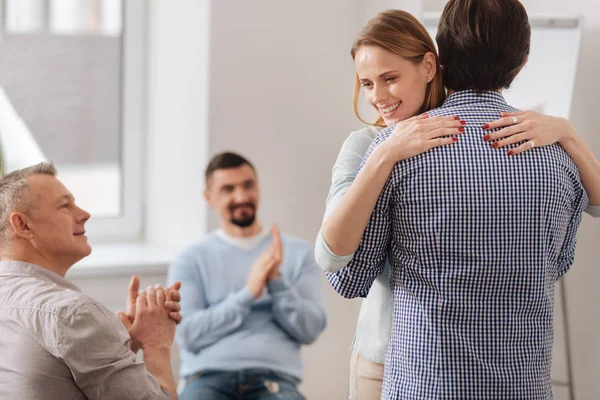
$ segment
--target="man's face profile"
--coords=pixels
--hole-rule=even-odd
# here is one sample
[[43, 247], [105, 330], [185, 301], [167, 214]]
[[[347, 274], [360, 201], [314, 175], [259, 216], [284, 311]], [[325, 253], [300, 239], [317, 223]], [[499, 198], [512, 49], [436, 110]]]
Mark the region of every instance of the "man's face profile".
[[45, 175], [35, 175], [29, 178], [29, 188], [32, 204], [26, 217], [27, 223], [32, 235], [31, 244], [44, 254], [50, 254], [57, 258], [64, 259], [73, 264], [91, 253], [91, 248], [85, 235], [85, 224], [90, 217], [89, 213], [77, 206], [72, 195], [60, 181], [53, 176]]

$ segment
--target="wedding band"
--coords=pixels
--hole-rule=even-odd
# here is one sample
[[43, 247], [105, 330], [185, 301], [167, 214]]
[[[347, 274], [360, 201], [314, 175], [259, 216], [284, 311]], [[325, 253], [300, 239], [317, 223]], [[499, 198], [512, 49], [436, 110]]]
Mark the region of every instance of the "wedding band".
[[518, 121], [516, 116], [513, 116], [512, 118], [512, 122], [513, 126], [515, 123], [516, 125]]
[[530, 147], [530, 149], [533, 149], [535, 146], [534, 141], [529, 141]]

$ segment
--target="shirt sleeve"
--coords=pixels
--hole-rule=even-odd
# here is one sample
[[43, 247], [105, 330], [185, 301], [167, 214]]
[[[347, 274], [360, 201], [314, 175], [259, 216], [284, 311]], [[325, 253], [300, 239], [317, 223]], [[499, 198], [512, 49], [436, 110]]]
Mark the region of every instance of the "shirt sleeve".
[[[378, 128], [370, 127], [350, 134], [342, 146], [335, 163], [332, 172], [332, 181], [327, 198], [325, 214], [323, 220], [324, 221], [337, 206], [342, 197], [349, 189], [355, 179], [361, 165], [362, 161], [378, 131]], [[330, 249], [323, 237], [321, 230], [319, 230], [315, 244], [314, 256], [317, 263], [323, 270], [330, 272], [337, 272], [352, 259], [353, 253], [341, 256], [334, 254]]]
[[172, 399], [169, 395], [164, 392], [155, 378], [147, 371], [144, 363], [136, 360], [136, 356], [130, 349], [130, 337], [122, 323], [111, 312], [101, 305], [90, 302], [81, 305], [75, 309], [59, 328], [56, 350], [56, 356], [63, 360], [71, 370], [74, 379], [81, 391], [91, 400], [116, 400], [125, 399], [138, 400], [161, 399]]
[[595, 218], [600, 218], [600, 206], [588, 205], [588, 206], [585, 210], [586, 213], [591, 216]]
[[321, 231], [319, 230], [315, 244], [314, 256], [317, 263], [325, 272], [337, 272], [351, 261], [354, 255], [354, 253], [344, 256], [339, 256], [333, 253], [324, 239]]
[[250, 313], [254, 298], [249, 290], [245, 287], [230, 295], [220, 302], [212, 305], [207, 304], [204, 293], [204, 284], [195, 262], [191, 257], [179, 256], [170, 267], [168, 277], [169, 285], [178, 280], [183, 283], [180, 290], [181, 298], [181, 314], [183, 318], [176, 331], [176, 341], [179, 346], [190, 352], [196, 353], [206, 347], [215, 343], [241, 326]]
[[[359, 246], [352, 259], [344, 268], [335, 273], [326, 272], [327, 278], [334, 289], [345, 298], [366, 297], [375, 278], [384, 271], [386, 259], [391, 239], [391, 211], [394, 189], [393, 182], [398, 179], [398, 170], [395, 166], [376, 204]], [[363, 164], [377, 145], [383, 141], [384, 137], [381, 132], [371, 145], [363, 160]]]
[[573, 203], [573, 213], [571, 218], [567, 227], [565, 238], [558, 260], [558, 278], [564, 275], [569, 269], [574, 262], [576, 245], [576, 233], [582, 219], [582, 213], [586, 206], [588, 201], [587, 195], [580, 181], [577, 181], [576, 186], [575, 195]]
[[293, 280], [283, 277], [268, 282], [267, 288], [272, 298], [273, 304], [272, 310], [276, 322], [290, 337], [303, 344], [311, 344], [325, 328], [326, 322], [322, 289], [322, 274], [315, 262], [308, 246], [300, 267], [299, 272]]

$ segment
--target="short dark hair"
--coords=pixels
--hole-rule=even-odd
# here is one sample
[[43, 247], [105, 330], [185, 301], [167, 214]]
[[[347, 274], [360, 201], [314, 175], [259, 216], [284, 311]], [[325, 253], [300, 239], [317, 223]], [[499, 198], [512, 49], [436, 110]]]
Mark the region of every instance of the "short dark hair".
[[237, 168], [245, 165], [249, 165], [256, 174], [256, 171], [252, 163], [242, 156], [236, 153], [230, 152], [223, 152], [213, 156], [209, 162], [206, 168], [205, 173], [205, 179], [207, 183], [212, 175], [217, 170], [224, 169]]
[[456, 91], [471, 89], [482, 91], [508, 88], [524, 64], [529, 54], [531, 30], [526, 10], [518, 0], [449, 0], [440, 19], [436, 38], [438, 45], [440, 62], [442, 66], [444, 83], [447, 88]]

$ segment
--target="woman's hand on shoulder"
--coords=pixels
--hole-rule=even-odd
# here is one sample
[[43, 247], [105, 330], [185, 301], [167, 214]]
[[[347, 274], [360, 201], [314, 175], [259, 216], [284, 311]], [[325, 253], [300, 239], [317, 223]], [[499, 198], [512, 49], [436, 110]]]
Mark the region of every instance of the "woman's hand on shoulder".
[[407, 159], [428, 151], [433, 148], [453, 144], [459, 140], [456, 136], [464, 132], [464, 126], [466, 122], [455, 116], [429, 117], [427, 113], [398, 123], [390, 135], [380, 146], [390, 160], [395, 163], [402, 160]]
[[541, 147], [557, 143], [562, 143], [574, 137], [574, 131], [569, 121], [563, 118], [544, 115], [534, 111], [525, 111], [521, 112], [505, 112], [501, 113], [501, 118], [483, 125], [484, 130], [490, 131], [494, 129], [501, 128], [500, 130], [486, 134], [483, 138], [486, 141], [491, 142], [492, 147], [497, 148], [502, 148], [506, 146], [522, 142], [518, 147], [512, 148], [506, 153], [509, 155], [515, 155], [530, 150], [535, 147]]

